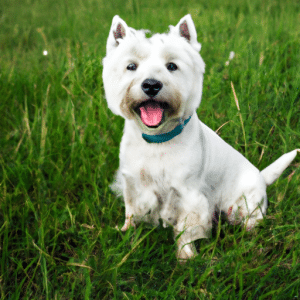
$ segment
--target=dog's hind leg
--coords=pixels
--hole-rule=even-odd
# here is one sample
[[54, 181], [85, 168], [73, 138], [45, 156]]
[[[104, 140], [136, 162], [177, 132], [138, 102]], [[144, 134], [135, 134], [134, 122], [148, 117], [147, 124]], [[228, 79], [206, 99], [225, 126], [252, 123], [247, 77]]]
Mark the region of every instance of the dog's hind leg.
[[226, 212], [228, 221], [230, 224], [235, 225], [241, 223], [243, 223], [247, 231], [249, 231], [254, 228], [255, 225], [262, 219], [266, 212], [267, 206], [267, 200], [266, 196], [261, 196], [260, 198], [254, 199], [250, 197], [243, 195], [232, 205], [228, 209]]
[[297, 149], [283, 155], [269, 166], [260, 172], [260, 176], [253, 175], [252, 177], [250, 172], [245, 178], [243, 182], [247, 182], [247, 187], [244, 188], [244, 192], [242, 196], [232, 205], [224, 211], [227, 212], [227, 216], [230, 223], [234, 224], [239, 223], [241, 220], [248, 231], [250, 231], [259, 221], [263, 219], [263, 215], [265, 215], [267, 207], [267, 203], [266, 186], [271, 184], [277, 179], [293, 160], [296, 156], [300, 149]]

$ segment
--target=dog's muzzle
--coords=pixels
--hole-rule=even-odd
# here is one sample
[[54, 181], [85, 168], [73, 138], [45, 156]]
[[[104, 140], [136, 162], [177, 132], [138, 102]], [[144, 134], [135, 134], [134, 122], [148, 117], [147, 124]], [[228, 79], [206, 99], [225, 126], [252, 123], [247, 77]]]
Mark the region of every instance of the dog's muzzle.
[[168, 103], [157, 100], [156, 97], [162, 88], [163, 87], [163, 83], [155, 79], [147, 79], [142, 82], [141, 87], [143, 91], [149, 98], [138, 105], [135, 109], [135, 111], [139, 116], [143, 124], [150, 128], [156, 128], [160, 126], [164, 122], [165, 116], [165, 112], [169, 107]]

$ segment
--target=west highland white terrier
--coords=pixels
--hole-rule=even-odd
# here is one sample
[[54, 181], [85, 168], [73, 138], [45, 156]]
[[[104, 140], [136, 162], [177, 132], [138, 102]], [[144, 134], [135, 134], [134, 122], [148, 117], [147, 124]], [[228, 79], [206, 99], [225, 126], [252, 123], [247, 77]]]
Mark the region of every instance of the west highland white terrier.
[[108, 106], [114, 114], [122, 116], [125, 120], [124, 132], [120, 147], [120, 163], [113, 189], [124, 197], [125, 205], [125, 224], [120, 230], [124, 231], [137, 222], [143, 221], [159, 224], [160, 218], [165, 226], [169, 225], [173, 226], [175, 238], [179, 235], [177, 257], [182, 260], [190, 258], [197, 253], [193, 244], [194, 240], [207, 237], [212, 225], [213, 214], [216, 210], [225, 212], [230, 223], [243, 222], [249, 231], [263, 217], [267, 208], [266, 186], [272, 184], [296, 156], [298, 149], [285, 154], [261, 172], [241, 154], [221, 139], [218, 135], [199, 120], [196, 111], [201, 101], [203, 80], [205, 65], [199, 53], [201, 46], [198, 42], [196, 30], [190, 15], [185, 15], [175, 27], [171, 25], [168, 34], [156, 34], [146, 39], [146, 30], [136, 30], [130, 27], [118, 16], [114, 16], [107, 43], [107, 53], [103, 61], [103, 81]]

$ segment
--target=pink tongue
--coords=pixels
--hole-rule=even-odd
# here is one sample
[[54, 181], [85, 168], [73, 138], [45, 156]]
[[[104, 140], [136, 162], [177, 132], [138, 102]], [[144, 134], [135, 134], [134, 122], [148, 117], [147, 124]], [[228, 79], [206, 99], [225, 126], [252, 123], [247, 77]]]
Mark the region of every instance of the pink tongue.
[[161, 122], [163, 115], [163, 109], [158, 105], [160, 104], [153, 102], [149, 102], [151, 103], [146, 103], [145, 105], [140, 107], [141, 117], [142, 122], [146, 125], [149, 126], [156, 126]]

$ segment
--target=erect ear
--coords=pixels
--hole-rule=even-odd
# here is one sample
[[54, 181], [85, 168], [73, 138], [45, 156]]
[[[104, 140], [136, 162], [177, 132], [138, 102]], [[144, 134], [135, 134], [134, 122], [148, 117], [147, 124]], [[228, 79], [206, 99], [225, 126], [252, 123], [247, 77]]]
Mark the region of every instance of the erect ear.
[[110, 30], [109, 36], [108, 38], [106, 47], [107, 53], [114, 48], [116, 48], [119, 44], [119, 39], [123, 39], [127, 36], [129, 32], [127, 24], [117, 15], [115, 16], [114, 16]]
[[201, 47], [201, 45], [197, 40], [197, 35], [194, 23], [192, 19], [190, 13], [182, 18], [176, 26], [175, 28], [171, 28], [172, 32], [173, 32], [186, 39], [196, 51], [200, 51]]

